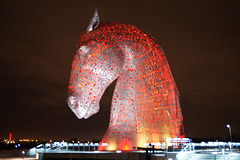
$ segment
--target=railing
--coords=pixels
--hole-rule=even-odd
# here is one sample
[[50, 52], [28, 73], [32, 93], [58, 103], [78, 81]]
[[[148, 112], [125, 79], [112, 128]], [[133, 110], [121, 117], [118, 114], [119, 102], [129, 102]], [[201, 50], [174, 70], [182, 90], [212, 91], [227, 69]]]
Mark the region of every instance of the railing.
[[[167, 143], [169, 144], [163, 143], [153, 143], [145, 144], [145, 148], [152, 148], [156, 149], [156, 151], [161, 149], [164, 150], [171, 152], [187, 152], [196, 150], [201, 151], [218, 151], [225, 152], [240, 151], [240, 143], [238, 142], [202, 142], [200, 143]], [[58, 142], [54, 142], [50, 143], [47, 143], [38, 145], [38, 146], [31, 149], [35, 151], [36, 152], [65, 151], [97, 151], [98, 148], [100, 144], [98, 143], [78, 143]]]
[[195, 146], [194, 143], [189, 143], [184, 147], [183, 148], [181, 151], [182, 152], [194, 151], [195, 150]]
[[51, 142], [53, 143], [49, 143], [41, 144], [31, 149], [32, 151], [39, 152], [62, 151], [96, 151], [98, 149], [99, 143], [76, 143], [60, 142]]
[[215, 150], [215, 151], [219, 151], [224, 152], [224, 151], [229, 152], [236, 151], [240, 151], [240, 143], [238, 142], [203, 142], [199, 143], [189, 143], [183, 148], [181, 152], [184, 152], [196, 150], [207, 151], [205, 152], [209, 151], [211, 152]]

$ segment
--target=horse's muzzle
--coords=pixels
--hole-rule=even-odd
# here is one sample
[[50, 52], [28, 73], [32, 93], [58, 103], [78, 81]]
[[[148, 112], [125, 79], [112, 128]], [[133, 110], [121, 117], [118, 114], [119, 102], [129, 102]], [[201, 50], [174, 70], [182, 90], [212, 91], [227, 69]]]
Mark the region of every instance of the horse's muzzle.
[[87, 110], [82, 106], [81, 105], [77, 98], [73, 96], [70, 96], [67, 101], [68, 103], [68, 105], [70, 108], [75, 114], [79, 119], [85, 118], [85, 119], [89, 117], [88, 115], [87, 117]]

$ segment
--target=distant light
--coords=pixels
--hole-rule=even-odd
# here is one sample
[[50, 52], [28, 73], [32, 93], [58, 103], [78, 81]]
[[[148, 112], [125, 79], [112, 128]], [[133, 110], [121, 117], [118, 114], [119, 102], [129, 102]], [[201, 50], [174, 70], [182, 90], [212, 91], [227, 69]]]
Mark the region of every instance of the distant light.
[[229, 128], [232, 127], [228, 124], [226, 125], [228, 129]]
[[95, 146], [99, 146], [99, 143], [94, 143]]
[[22, 154], [25, 154], [25, 151], [22, 151]]
[[108, 143], [102, 143], [101, 146], [108, 146]]
[[12, 133], [10, 133], [9, 136], [9, 141], [13, 140], [12, 139]]
[[116, 150], [116, 153], [122, 153], [122, 151], [120, 150]]
[[36, 159], [39, 159], [39, 153], [36, 153]]

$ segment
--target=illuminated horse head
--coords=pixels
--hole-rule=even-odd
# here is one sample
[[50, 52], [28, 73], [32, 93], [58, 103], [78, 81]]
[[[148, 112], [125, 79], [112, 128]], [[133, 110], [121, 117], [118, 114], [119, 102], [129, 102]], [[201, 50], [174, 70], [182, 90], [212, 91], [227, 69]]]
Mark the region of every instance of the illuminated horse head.
[[107, 23], [99, 23], [99, 18], [96, 11], [88, 27], [80, 36], [75, 57], [73, 61], [69, 87], [69, 92], [68, 105], [78, 118], [87, 118], [99, 111], [99, 103], [102, 96], [107, 87], [116, 79], [117, 79], [112, 101], [110, 120], [108, 129], [103, 138], [98, 150], [133, 150], [137, 147], [143, 147], [147, 143], [163, 142], [168, 138], [178, 137], [182, 135], [181, 128], [182, 122], [182, 118], [177, 89], [164, 53], [151, 36], [132, 25], [111, 22]]

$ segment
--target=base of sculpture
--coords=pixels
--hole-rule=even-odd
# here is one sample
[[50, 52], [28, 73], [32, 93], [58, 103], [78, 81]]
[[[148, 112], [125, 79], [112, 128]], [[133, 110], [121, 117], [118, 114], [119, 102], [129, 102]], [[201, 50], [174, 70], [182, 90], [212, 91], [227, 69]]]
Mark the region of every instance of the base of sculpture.
[[[75, 152], [49, 153], [39, 153], [39, 160], [49, 159], [47, 160], [54, 159], [63, 159], [67, 160], [74, 159], [98, 159], [105, 160], [103, 159], [110, 160], [108, 159], [121, 160], [145, 160], [148, 158], [156, 156], [156, 155], [152, 155], [148, 154], [147, 155], [145, 151], [140, 151], [132, 152], [134, 151], [128, 152], [110, 152], [103, 151], [99, 152]], [[158, 159], [159, 160], [164, 160], [165, 158], [165, 154], [160, 154], [162, 155], [157, 155]]]

